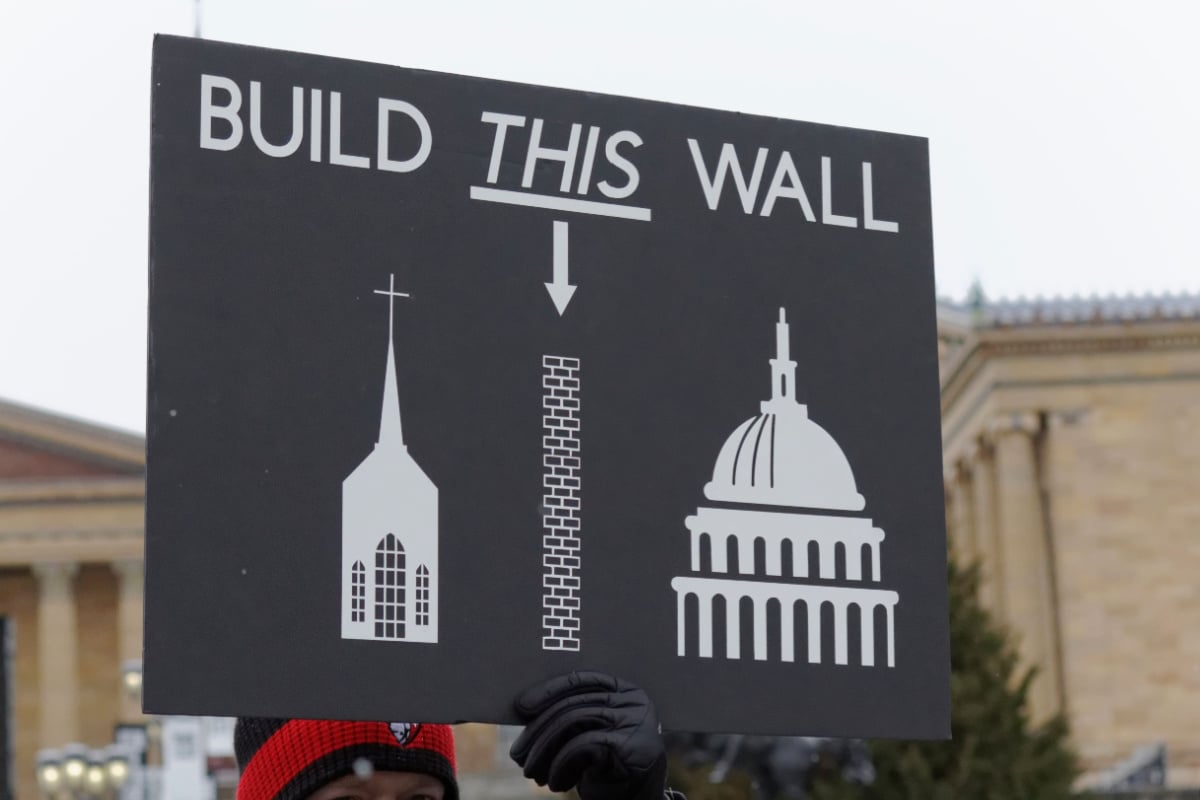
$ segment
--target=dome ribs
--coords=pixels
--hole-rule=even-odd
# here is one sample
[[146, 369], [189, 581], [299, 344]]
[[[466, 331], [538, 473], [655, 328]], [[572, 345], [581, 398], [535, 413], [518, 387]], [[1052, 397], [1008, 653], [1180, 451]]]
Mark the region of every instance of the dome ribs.
[[767, 426], [768, 419], [773, 420], [774, 415], [768, 414], [760, 417], [760, 422], [755, 440], [754, 449], [752, 454], [751, 475], [751, 486], [757, 486], [757, 476], [758, 456], [762, 435]]
[[775, 488], [775, 438], [776, 416], [772, 413], [771, 418], [770, 456], [770, 488]]
[[740, 438], [733, 462], [732, 474], [730, 482], [733, 486], [737, 484], [737, 472], [741, 457], [742, 449], [748, 436], [753, 428], [755, 423], [763, 418], [760, 416], [744, 422], [745, 430]]

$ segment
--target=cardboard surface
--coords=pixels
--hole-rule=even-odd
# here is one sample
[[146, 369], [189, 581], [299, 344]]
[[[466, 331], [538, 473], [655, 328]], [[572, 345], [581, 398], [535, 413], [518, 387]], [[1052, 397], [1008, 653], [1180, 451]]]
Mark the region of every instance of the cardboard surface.
[[646, 687], [668, 729], [785, 734], [938, 737], [949, 735], [945, 555], [927, 141], [916, 138], [162, 36], [155, 41], [151, 194], [145, 709], [155, 713], [514, 722], [509, 702], [524, 685], [576, 667], [606, 670]]

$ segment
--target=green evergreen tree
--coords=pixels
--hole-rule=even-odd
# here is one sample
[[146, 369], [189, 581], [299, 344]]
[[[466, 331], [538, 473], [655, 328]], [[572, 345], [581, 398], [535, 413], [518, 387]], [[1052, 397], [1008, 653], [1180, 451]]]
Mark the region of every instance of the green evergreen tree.
[[1035, 728], [1028, 719], [1027, 694], [1036, 672], [1030, 668], [1018, 675], [1018, 658], [1013, 644], [978, 601], [979, 567], [958, 568], [952, 556], [949, 567], [949, 594], [951, 661], [952, 739], [945, 741], [877, 741], [870, 744], [877, 777], [871, 786], [847, 785], [833, 769], [817, 775], [812, 793], [815, 800], [1059, 800], [1070, 797], [1077, 770], [1076, 759], [1068, 744], [1066, 719], [1060, 715]]

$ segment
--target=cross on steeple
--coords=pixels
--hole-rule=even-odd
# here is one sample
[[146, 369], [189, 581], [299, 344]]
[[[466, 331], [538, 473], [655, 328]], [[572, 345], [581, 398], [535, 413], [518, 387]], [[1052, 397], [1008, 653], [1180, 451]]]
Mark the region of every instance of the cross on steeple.
[[396, 292], [394, 288], [394, 273], [389, 275], [389, 286], [388, 290], [374, 290], [375, 294], [385, 295], [389, 297], [389, 339], [393, 334], [394, 311], [394, 300], [398, 297], [407, 298], [411, 296], [408, 293]]
[[389, 278], [389, 288], [385, 290], [374, 290], [375, 294], [389, 296], [389, 318], [388, 349], [379, 438], [377, 443], [382, 444], [386, 442], [403, 447], [404, 446], [401, 422], [394, 352], [394, 302], [397, 297], [408, 298], [410, 294], [395, 291], [394, 273]]

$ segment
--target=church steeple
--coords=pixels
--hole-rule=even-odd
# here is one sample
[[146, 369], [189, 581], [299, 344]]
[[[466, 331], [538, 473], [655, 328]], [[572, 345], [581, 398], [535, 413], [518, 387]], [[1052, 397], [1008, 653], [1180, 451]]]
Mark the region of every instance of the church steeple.
[[389, 290], [374, 290], [374, 293], [389, 296], [388, 350], [385, 376], [378, 445], [392, 444], [404, 447], [404, 442], [402, 430], [394, 352], [394, 302], [397, 297], [407, 298], [410, 294], [397, 292], [394, 288], [394, 273], [389, 278]]

